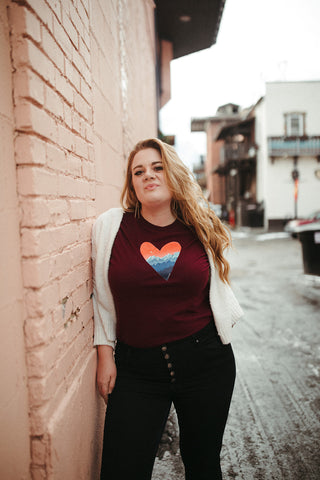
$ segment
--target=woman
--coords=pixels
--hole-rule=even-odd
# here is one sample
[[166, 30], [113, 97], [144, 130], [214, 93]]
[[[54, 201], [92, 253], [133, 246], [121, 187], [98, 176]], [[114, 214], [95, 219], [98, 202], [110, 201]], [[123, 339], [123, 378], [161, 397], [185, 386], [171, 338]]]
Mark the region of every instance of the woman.
[[230, 243], [228, 232], [206, 202], [199, 187], [172, 147], [156, 139], [149, 139], [138, 143], [129, 156], [125, 183], [121, 198], [123, 209], [112, 209], [100, 215], [93, 228], [94, 301], [95, 337], [98, 353], [97, 380], [98, 389], [108, 406], [106, 415], [102, 461], [101, 480], [150, 480], [157, 450], [172, 402], [176, 409], [180, 432], [180, 449], [187, 480], [221, 480], [220, 451], [235, 379], [235, 365], [230, 340], [231, 327], [241, 315], [242, 311], [228, 284], [229, 265], [222, 253]]

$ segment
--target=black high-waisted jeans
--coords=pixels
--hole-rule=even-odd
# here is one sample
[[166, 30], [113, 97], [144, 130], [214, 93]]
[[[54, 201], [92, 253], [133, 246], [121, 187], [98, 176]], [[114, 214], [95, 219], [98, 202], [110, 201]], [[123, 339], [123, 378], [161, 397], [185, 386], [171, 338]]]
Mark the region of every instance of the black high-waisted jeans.
[[221, 480], [220, 455], [221, 445], [235, 380], [235, 363], [231, 345], [222, 345], [212, 322], [204, 329], [184, 339], [153, 348], [133, 348], [121, 343], [117, 343], [115, 356], [118, 373], [115, 388], [109, 397], [105, 423], [101, 476], [101, 480], [150, 480], [157, 450], [168, 416], [173, 401], [179, 422], [181, 455], [185, 468], [185, 479], [190, 480]]

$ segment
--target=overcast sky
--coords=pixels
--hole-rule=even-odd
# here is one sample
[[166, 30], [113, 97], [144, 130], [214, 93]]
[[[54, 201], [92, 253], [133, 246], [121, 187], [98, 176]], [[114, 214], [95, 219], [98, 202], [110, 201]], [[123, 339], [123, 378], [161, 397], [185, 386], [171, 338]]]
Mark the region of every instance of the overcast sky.
[[191, 117], [214, 116], [219, 105], [231, 102], [245, 107], [253, 105], [264, 93], [266, 81], [275, 81], [320, 80], [320, 0], [226, 0], [224, 11], [216, 44], [210, 48], [181, 58], [171, 62], [171, 99], [160, 113], [160, 126], [164, 134], [176, 134], [176, 147], [180, 156], [190, 166], [199, 159], [199, 155], [205, 152], [205, 134], [190, 133], [190, 121]]

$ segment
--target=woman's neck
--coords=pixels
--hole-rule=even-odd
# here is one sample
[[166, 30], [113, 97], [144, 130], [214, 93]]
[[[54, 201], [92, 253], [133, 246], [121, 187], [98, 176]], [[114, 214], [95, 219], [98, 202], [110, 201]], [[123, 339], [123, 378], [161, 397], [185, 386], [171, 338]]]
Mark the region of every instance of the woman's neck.
[[145, 220], [154, 225], [159, 226], [167, 226], [171, 224], [175, 221], [175, 217], [172, 213], [170, 207], [149, 208], [143, 205], [141, 209], [141, 214]]

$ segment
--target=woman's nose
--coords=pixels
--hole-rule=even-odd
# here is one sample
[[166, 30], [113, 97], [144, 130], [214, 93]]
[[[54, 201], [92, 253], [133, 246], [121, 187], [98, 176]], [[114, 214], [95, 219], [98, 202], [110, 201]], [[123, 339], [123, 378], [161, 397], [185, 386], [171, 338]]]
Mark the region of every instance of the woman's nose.
[[144, 177], [145, 180], [151, 178], [155, 177], [154, 176], [154, 173], [152, 169], [149, 170], [148, 168], [145, 172]]

